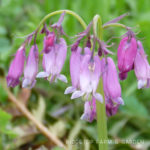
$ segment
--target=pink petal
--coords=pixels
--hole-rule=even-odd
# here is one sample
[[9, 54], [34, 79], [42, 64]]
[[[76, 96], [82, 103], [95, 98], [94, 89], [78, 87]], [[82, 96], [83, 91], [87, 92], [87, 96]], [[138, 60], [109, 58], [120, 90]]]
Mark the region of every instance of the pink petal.
[[89, 64], [90, 58], [92, 56], [88, 55], [85, 55], [83, 58], [81, 65], [80, 78], [80, 86], [81, 90], [88, 93], [92, 92], [92, 88], [90, 83], [91, 81], [91, 76], [89, 68]]
[[34, 81], [35, 78], [38, 71], [38, 50], [37, 45], [33, 45], [31, 48], [29, 55], [27, 59], [27, 61], [24, 71], [24, 78], [27, 79], [31, 80], [31, 84], [33, 80]]
[[138, 80], [142, 79], [140, 80], [147, 80], [145, 79], [150, 78], [150, 70], [148, 61], [146, 56], [142, 45], [141, 42], [138, 41], [138, 47], [139, 45], [138, 50], [135, 60], [134, 65], [134, 69], [136, 76], [138, 79]]
[[42, 52], [46, 53], [49, 53], [52, 49], [52, 48], [54, 45], [55, 40], [55, 36], [54, 32], [49, 32], [47, 36], [45, 37], [44, 38], [44, 45], [43, 43], [44, 47], [42, 51]]
[[55, 62], [56, 67], [55, 65], [57, 72], [56, 70], [56, 74], [59, 74], [61, 71], [65, 61], [67, 53], [67, 46], [66, 41], [62, 38], [58, 39], [60, 40], [58, 44], [55, 45], [55, 53], [56, 57]]
[[43, 56], [43, 63], [42, 61], [43, 65], [44, 71], [50, 74], [52, 73], [54, 69], [53, 69], [55, 66], [55, 53], [54, 48], [48, 53], [44, 53]]
[[78, 47], [77, 51], [72, 51], [72, 52], [70, 60], [70, 73], [71, 77], [72, 85], [77, 88], [79, 85], [79, 80], [80, 70], [81, 58], [81, 54], [80, 53], [82, 49], [79, 47]]
[[107, 103], [112, 103], [114, 102], [118, 104], [122, 104], [124, 103], [121, 97], [121, 87], [119, 82], [118, 79], [117, 71], [114, 63], [112, 59], [108, 57], [107, 60], [107, 64], [105, 58], [102, 59], [103, 76], [103, 84], [105, 96]]
[[103, 74], [103, 83], [105, 88], [104, 88], [106, 95], [107, 95], [111, 98], [113, 99], [117, 97], [120, 97], [121, 95], [121, 89], [120, 84], [118, 80], [117, 70], [116, 69], [115, 65], [113, 61], [109, 56], [107, 59], [107, 64], [105, 67], [104, 63], [105, 65], [105, 59], [101, 60], [104, 62], [102, 62], [104, 66], [105, 68], [106, 66], [106, 69], [104, 73]]
[[91, 55], [92, 51], [91, 52], [90, 48], [86, 47], [84, 49], [84, 53], [87, 54]]
[[121, 72], [127, 72], [131, 70], [133, 65], [134, 61], [137, 51], [137, 46], [136, 39], [134, 37], [129, 41], [128, 37], [126, 37], [122, 39], [119, 45], [118, 50], [117, 56], [118, 58], [118, 67]]
[[13, 60], [10, 65], [7, 77], [6, 76], [7, 81], [7, 85], [13, 87], [14, 87], [19, 84], [19, 79], [23, 72], [25, 59], [25, 47], [21, 46], [17, 51], [17, 52], [14, 59]]
[[96, 92], [99, 81], [101, 74], [102, 70], [101, 72], [101, 64], [99, 56], [95, 55], [97, 56], [94, 56], [94, 67], [95, 67], [93, 72], [91, 76], [92, 84], [93, 93], [94, 92]]
[[91, 122], [96, 118], [96, 100], [94, 98], [90, 101], [86, 101], [84, 105], [84, 112], [82, 116], [81, 115], [81, 119], [86, 121]]

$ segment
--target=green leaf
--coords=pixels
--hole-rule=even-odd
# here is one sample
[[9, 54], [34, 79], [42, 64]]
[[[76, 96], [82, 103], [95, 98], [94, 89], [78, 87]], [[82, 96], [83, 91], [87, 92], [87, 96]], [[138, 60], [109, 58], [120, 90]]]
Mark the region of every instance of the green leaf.
[[114, 136], [118, 136], [117, 135], [122, 129], [125, 125], [127, 123], [128, 119], [127, 120], [126, 118], [122, 120], [115, 123], [110, 130], [109, 133], [110, 134]]
[[7, 98], [7, 94], [3, 87], [2, 87], [0, 83], [0, 102], [5, 102]]
[[148, 112], [147, 110], [141, 102], [139, 102], [137, 98], [133, 96], [129, 97], [124, 98], [125, 105], [123, 106], [121, 106], [122, 111], [123, 111], [128, 114], [130, 115], [144, 117], [149, 117]]
[[10, 115], [2, 110], [1, 108], [0, 110], [0, 130], [1, 132], [5, 131], [5, 128], [6, 130], [8, 123], [9, 125], [9, 121], [11, 120], [11, 115]]
[[0, 35], [5, 35], [7, 32], [5, 28], [6, 27], [0, 26]]
[[11, 1], [12, 0], [2, 0], [1, 4], [2, 2], [1, 6], [4, 7], [8, 6]]
[[9, 40], [6, 38], [0, 38], [0, 53], [2, 53], [3, 51], [3, 53], [11, 49], [11, 46]]
[[55, 147], [51, 150], [65, 150], [63, 148], [59, 147]]
[[11, 115], [1, 109], [0, 110], [0, 131], [2, 134], [3, 135], [7, 135], [10, 139], [14, 139], [16, 136], [16, 135], [13, 131], [11, 127], [11, 122], [10, 121], [12, 117], [11, 116]]

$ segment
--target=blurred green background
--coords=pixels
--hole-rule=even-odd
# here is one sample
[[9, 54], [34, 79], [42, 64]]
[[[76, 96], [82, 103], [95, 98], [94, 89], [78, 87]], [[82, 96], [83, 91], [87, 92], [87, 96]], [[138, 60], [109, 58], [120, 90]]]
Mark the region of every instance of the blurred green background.
[[[18, 38], [28, 34], [34, 31], [43, 17], [50, 12], [61, 9], [69, 9], [74, 11], [80, 15], [85, 21], [88, 24], [92, 19], [95, 14], [100, 14], [104, 23], [124, 13], [129, 12], [131, 15], [120, 21], [120, 22], [132, 27], [134, 31], [138, 33], [137, 38], [141, 39], [150, 62], [150, 0], [0, 0], [0, 75], [3, 81], [7, 73], [12, 56], [20, 45], [24, 40], [24, 38]], [[76, 143], [73, 145], [69, 145], [72, 150], [95, 150], [98, 148], [96, 142], [97, 136], [96, 121], [89, 123], [80, 120], [80, 117], [83, 112], [83, 103], [80, 99], [73, 101], [70, 100], [70, 95], [66, 96], [63, 94], [66, 87], [70, 85], [70, 82], [67, 85], [61, 82], [49, 85], [48, 81], [42, 80], [38, 80], [36, 86], [31, 90], [23, 89], [19, 86], [11, 90], [15, 96], [20, 98], [37, 119], [43, 122], [49, 129], [54, 134], [61, 138], [62, 141], [71, 140]], [[150, 89], [137, 90], [137, 82], [133, 71], [131, 71], [126, 81], [121, 82], [123, 98], [125, 102], [125, 106], [120, 107], [119, 112], [115, 116], [108, 118], [109, 139], [115, 140], [120, 144], [109, 144], [109, 150], [145, 150], [150, 149]], [[28, 150], [41, 148], [39, 150], [50, 149], [54, 147], [43, 135], [36, 131], [34, 125], [26, 119], [8, 99], [7, 93], [2, 86], [2, 82], [0, 82], [0, 150]], [[73, 18], [67, 15], [66, 16], [63, 25], [65, 31], [68, 35], [72, 36], [83, 30], [80, 24]], [[120, 36], [124, 34], [126, 30], [119, 28], [110, 28], [106, 31], [104, 31], [104, 40], [106, 41], [113, 36]], [[132, 145], [132, 143], [126, 144], [120, 142], [121, 139], [144, 140], [144, 143]], [[68, 56], [63, 71], [70, 81], [69, 72], [69, 60], [70, 50], [68, 50]], [[40, 51], [42, 50], [43, 42], [43, 35], [39, 35], [37, 41]], [[110, 49], [116, 53], [119, 39], [114, 39], [113, 42], [117, 42], [115, 46]], [[48, 21], [54, 22], [59, 16], [57, 16]], [[71, 45], [72, 40], [67, 40], [69, 45]], [[29, 51], [30, 46], [28, 46], [27, 51]], [[56, 146], [54, 149], [59, 150]], [[116, 57], [114, 57], [115, 63], [116, 61]], [[39, 68], [41, 71], [41, 64]]]

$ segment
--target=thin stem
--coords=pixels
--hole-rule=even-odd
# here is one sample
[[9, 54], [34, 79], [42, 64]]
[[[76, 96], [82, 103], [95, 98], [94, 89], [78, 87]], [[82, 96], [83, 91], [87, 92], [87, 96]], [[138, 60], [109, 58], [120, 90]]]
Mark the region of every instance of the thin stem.
[[55, 11], [51, 13], [50, 13], [43, 18], [39, 24], [35, 31], [36, 31], [36, 34], [39, 32], [40, 28], [45, 22], [47, 19], [55, 15], [60, 14], [64, 12], [73, 16], [78, 20], [85, 30], [87, 26], [83, 19], [77, 14], [74, 12], [70, 10], [57, 10], [59, 11]]
[[[107, 133], [107, 122], [106, 113], [105, 98], [103, 88], [103, 82], [101, 77], [100, 81], [97, 91], [101, 92], [101, 94], [103, 97], [103, 103], [101, 103], [98, 101], [96, 101], [96, 105], [97, 117], [97, 122], [98, 136], [99, 150], [106, 150], [108, 149], [108, 145], [107, 140], [108, 140]], [[93, 20], [94, 33], [101, 41], [102, 39], [103, 31], [101, 18], [100, 17], [99, 15], [96, 15]]]
[[47, 19], [55, 15], [60, 14], [64, 12], [73, 16], [78, 20], [85, 30], [87, 26], [83, 19], [77, 14], [74, 12], [70, 10], [57, 10], [59, 11], [55, 11], [51, 13], [50, 13], [43, 18], [39, 24], [35, 31], [34, 44], [36, 41], [37, 33], [39, 32], [40, 28], [45, 22]]
[[[28, 110], [23, 103], [19, 102], [21, 101], [17, 99], [7, 87], [5, 84], [6, 83], [1, 84], [3, 85], [3, 89], [4, 87], [8, 95], [9, 100], [13, 103], [14, 103], [16, 107], [21, 111], [19, 112], [23, 112], [21, 113], [30, 120], [37, 128], [37, 129], [51, 141], [58, 146], [62, 147], [66, 149], [67, 149], [65, 145], [53, 134], [40, 122], [37, 120], [36, 119]], [[0, 80], [2, 81], [5, 79]]]
[[[95, 36], [99, 38], [101, 40], [102, 40], [103, 30], [102, 23], [101, 19], [99, 15], [95, 15], [93, 19], [93, 24], [94, 32]], [[97, 24], [98, 24], [98, 25], [97, 26]]]
[[126, 29], [130, 28], [122, 24], [118, 23], [109, 23], [111, 24], [103, 25], [102, 28], [105, 29], [111, 27], [120, 27]]

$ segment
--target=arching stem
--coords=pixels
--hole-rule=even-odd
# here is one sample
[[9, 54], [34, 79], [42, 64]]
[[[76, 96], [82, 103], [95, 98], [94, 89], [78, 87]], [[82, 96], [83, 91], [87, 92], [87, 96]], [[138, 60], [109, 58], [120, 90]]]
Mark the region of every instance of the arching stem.
[[[100, 81], [97, 91], [100, 92], [103, 97], [103, 103], [101, 103], [98, 101], [96, 101], [96, 106], [97, 118], [97, 122], [98, 138], [99, 150], [106, 150], [108, 149], [108, 145], [107, 128], [107, 124], [106, 111], [105, 100], [103, 88], [103, 82], [101, 77]], [[101, 18], [99, 15], [96, 15], [93, 20], [93, 24], [94, 32], [95, 36], [96, 36], [101, 40], [102, 40], [103, 32], [103, 30]]]
[[77, 14], [74, 12], [70, 10], [57, 10], [59, 11], [55, 11], [51, 13], [50, 13], [43, 18], [39, 24], [35, 31], [35, 35], [34, 42], [36, 41], [37, 34], [39, 31], [41, 27], [46, 21], [46, 20], [55, 15], [56, 15], [60, 14], [64, 12], [75, 17], [80, 23], [85, 30], [87, 26], [83, 19]]
[[111, 23], [109, 24], [103, 25], [102, 28], [105, 29], [106, 29], [110, 27], [120, 27], [126, 29], [130, 29], [130, 27], [128, 27], [122, 24], [118, 23]]

